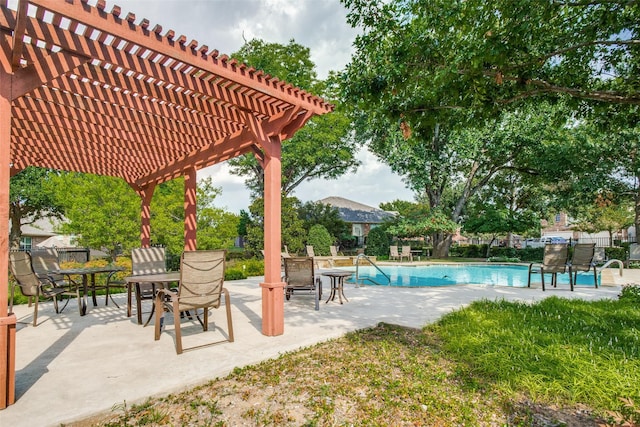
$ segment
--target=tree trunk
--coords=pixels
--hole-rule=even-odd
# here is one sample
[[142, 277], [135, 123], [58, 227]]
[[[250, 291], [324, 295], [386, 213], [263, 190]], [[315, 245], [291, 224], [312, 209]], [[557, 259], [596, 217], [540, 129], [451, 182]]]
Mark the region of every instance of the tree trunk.
[[[640, 187], [639, 189], [637, 184], [636, 189], [634, 197], [635, 199], [635, 219], [634, 223], [635, 227], [635, 242], [638, 242], [638, 233], [640, 233]], [[636, 177], [636, 183], [640, 181], [640, 177]]]
[[20, 241], [22, 236], [21, 227], [21, 215], [19, 206], [17, 206], [11, 202], [10, 207], [10, 213], [11, 229], [9, 239], [9, 249], [19, 249], [20, 245]]
[[440, 233], [435, 233], [432, 235], [433, 247], [433, 258], [447, 258], [448, 254], [452, 241], [452, 235], [448, 234]]

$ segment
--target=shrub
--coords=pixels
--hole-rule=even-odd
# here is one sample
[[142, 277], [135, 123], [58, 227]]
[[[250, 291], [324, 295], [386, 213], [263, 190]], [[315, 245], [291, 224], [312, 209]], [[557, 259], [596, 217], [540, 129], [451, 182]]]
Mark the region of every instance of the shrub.
[[619, 299], [622, 300], [629, 301], [635, 303], [640, 303], [640, 286], [633, 284], [628, 284], [623, 286], [619, 295]]
[[499, 256], [495, 256], [487, 259], [488, 262], [515, 263], [521, 262], [519, 258]]
[[225, 270], [225, 280], [240, 280], [245, 279], [248, 277], [241, 267], [235, 266], [236, 267], [229, 268]]
[[308, 237], [307, 244], [313, 246], [315, 255], [326, 256], [330, 255], [330, 247], [333, 243], [333, 238], [326, 228], [320, 224], [316, 224], [310, 228]]
[[366, 255], [375, 256], [389, 256], [389, 249], [392, 240], [390, 235], [381, 227], [377, 227], [370, 230], [367, 239], [367, 245], [365, 251]]

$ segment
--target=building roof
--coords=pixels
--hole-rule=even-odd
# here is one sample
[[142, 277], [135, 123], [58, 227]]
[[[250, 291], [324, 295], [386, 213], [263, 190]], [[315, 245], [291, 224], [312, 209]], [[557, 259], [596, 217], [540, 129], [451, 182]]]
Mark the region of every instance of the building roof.
[[386, 211], [366, 205], [340, 197], [333, 196], [319, 200], [319, 203], [332, 206], [338, 209], [341, 217], [344, 221], [352, 223], [361, 223], [374, 224], [381, 223], [386, 220], [395, 216], [394, 213]]

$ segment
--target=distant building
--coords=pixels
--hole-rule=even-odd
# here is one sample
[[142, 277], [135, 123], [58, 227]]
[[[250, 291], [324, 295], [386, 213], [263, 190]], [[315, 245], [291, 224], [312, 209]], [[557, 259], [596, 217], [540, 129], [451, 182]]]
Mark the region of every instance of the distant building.
[[390, 212], [339, 197], [328, 197], [317, 202], [331, 206], [338, 209], [341, 219], [346, 222], [351, 224], [352, 229], [351, 234], [358, 239], [358, 245], [363, 245], [370, 230], [376, 227], [386, 220], [395, 216], [395, 212]]
[[[21, 226], [22, 236], [20, 240], [19, 247], [12, 247], [11, 250], [20, 250], [29, 251], [34, 247], [54, 236], [59, 236], [54, 230], [55, 225], [58, 225], [51, 218], [43, 218], [31, 224], [24, 224]], [[9, 227], [11, 230], [11, 223]]]

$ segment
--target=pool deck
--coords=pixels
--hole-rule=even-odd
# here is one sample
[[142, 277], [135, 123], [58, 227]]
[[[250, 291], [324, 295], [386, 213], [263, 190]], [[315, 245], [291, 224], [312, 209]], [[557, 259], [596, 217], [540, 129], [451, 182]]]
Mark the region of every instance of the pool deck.
[[[468, 285], [428, 288], [399, 288], [347, 285], [344, 292], [349, 301], [343, 304], [321, 301], [319, 312], [313, 309], [313, 299], [304, 295], [295, 295], [285, 303], [285, 320], [284, 335], [269, 338], [261, 333], [261, 277], [225, 283], [231, 294], [235, 342], [203, 347], [176, 356], [171, 321], [158, 342], [153, 339], [153, 327], [137, 325], [134, 317], [126, 318], [124, 294], [115, 297], [120, 307], [102, 305], [90, 307], [86, 316], [79, 317], [75, 300], [60, 314], [55, 314], [51, 303], [41, 303], [38, 328], [31, 325], [32, 309], [24, 305], [13, 307], [18, 319], [16, 358], [16, 403], [0, 411], [0, 426], [58, 426], [113, 410], [119, 406], [143, 402], [146, 398], [176, 392], [226, 375], [235, 368], [252, 364], [383, 322], [419, 328], [438, 319], [445, 314], [480, 299], [535, 302], [550, 296], [586, 299], [617, 298], [621, 285], [629, 283], [640, 284], [640, 270], [625, 270], [621, 278], [617, 269], [602, 272], [603, 285], [599, 289], [578, 287], [573, 293], [565, 286], [543, 292], [538, 285], [528, 288]], [[187, 329], [183, 342], [186, 347], [195, 345], [203, 338], [224, 339], [219, 329], [211, 325], [209, 332], [190, 335]], [[210, 320], [219, 323], [225, 331], [224, 309], [213, 311]], [[325, 276], [325, 299], [328, 287]]]

